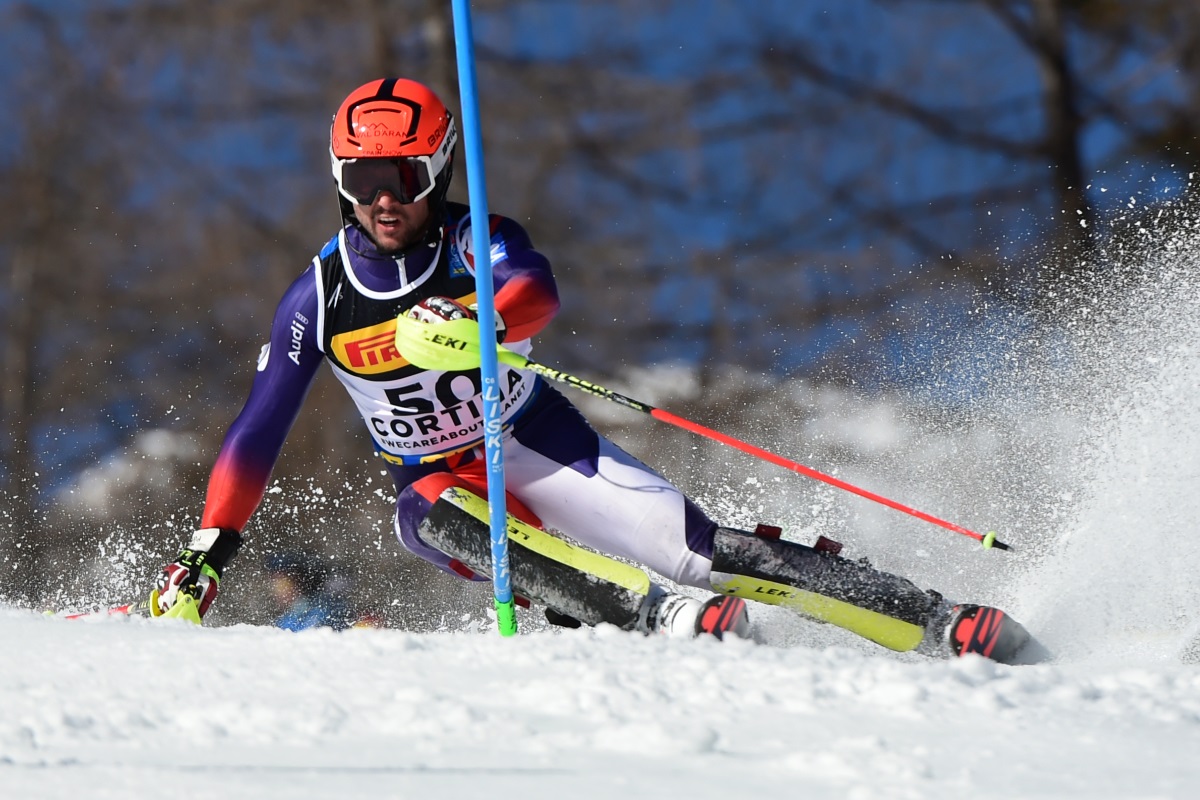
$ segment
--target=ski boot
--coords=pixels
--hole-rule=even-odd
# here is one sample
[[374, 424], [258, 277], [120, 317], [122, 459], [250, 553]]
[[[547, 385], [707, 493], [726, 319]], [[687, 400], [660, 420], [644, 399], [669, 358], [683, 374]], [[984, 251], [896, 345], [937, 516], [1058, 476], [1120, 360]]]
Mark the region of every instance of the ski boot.
[[729, 635], [739, 638], [750, 638], [750, 625], [745, 601], [735, 597], [716, 595], [703, 602], [693, 598], [659, 589], [650, 594], [643, 605], [636, 628], [646, 634], [661, 634], [674, 637], [693, 638], [702, 635], [711, 635], [720, 640]]

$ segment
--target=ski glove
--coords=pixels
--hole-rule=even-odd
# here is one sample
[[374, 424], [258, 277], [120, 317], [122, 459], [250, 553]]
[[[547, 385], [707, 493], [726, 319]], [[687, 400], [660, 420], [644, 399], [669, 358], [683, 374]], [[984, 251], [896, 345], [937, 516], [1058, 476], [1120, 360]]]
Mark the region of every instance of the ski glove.
[[236, 553], [244, 539], [236, 530], [225, 528], [204, 528], [196, 531], [187, 546], [182, 549], [174, 562], [164, 567], [151, 594], [151, 614], [157, 617], [168, 613], [185, 596], [195, 603], [200, 618], [206, 613], [217, 594], [220, 577], [226, 565]]
[[[441, 296], [434, 296], [425, 299], [405, 312], [407, 317], [426, 323], [437, 323], [467, 318], [473, 320], [477, 318], [477, 304], [466, 306], [454, 299]], [[499, 312], [494, 312], [497, 343], [503, 343], [506, 332], [506, 326]]]

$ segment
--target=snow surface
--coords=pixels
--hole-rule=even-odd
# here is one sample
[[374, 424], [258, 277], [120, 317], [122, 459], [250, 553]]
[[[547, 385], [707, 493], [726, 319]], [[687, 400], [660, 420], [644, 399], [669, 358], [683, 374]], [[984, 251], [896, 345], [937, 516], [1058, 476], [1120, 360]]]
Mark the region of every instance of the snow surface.
[[1194, 797], [1200, 781], [1200, 672], [1189, 666], [1002, 666], [974, 657], [954, 662], [906, 662], [841, 647], [813, 648], [643, 638], [613, 629], [530, 633], [511, 639], [477, 633], [413, 634], [390, 630], [288, 632], [246, 625], [204, 630], [179, 622], [120, 619], [74, 622], [12, 610], [0, 612], [0, 635], [7, 644], [0, 665], [0, 795], [12, 798], [129, 798], [198, 793], [213, 797], [436, 797], [603, 798], [628, 796], [866, 798]]
[[[970, 798], [1191, 798], [1200, 796], [1200, 669], [1195, 665], [1200, 634], [1200, 542], [1194, 522], [1200, 517], [1200, 332], [1194, 235], [1180, 247], [1162, 246], [1152, 279], [1098, 325], [1080, 324], [1064, 377], [1014, 371], [1009, 407], [985, 413], [1017, 421], [1008, 440], [957, 427], [939, 436], [904, 436], [905, 409], [883, 409], [874, 420], [881, 451], [911, 441], [890, 473], [914, 481], [894, 496], [910, 497], [917, 484], [952, 490], [982, 474], [994, 492], [961, 492], [963, 499], [1019, 511], [1027, 518], [1005, 528], [1022, 547], [1009, 556], [970, 550], [952, 537], [871, 552], [872, 559], [924, 583], [972, 591], [972, 599], [1001, 599], [1056, 655], [1051, 663], [1009, 668], [974, 657], [946, 662], [889, 653], [832, 628], [808, 623], [776, 608], [751, 610], [769, 644], [647, 638], [606, 627], [577, 631], [540, 630], [526, 614], [521, 636], [503, 640], [485, 625], [422, 633], [387, 630], [289, 632], [246, 625], [198, 628], [185, 623], [111, 617], [75, 621], [0, 607], [0, 798], [129, 798], [189, 796], [267, 798], [451, 798], [489, 796], [586, 800], [623, 797]], [[1017, 433], [1037, 439], [1042, 453], [1015, 440]], [[917, 471], [921, 462], [942, 465], [932, 474]], [[994, 476], [978, 467], [1010, 464]]]

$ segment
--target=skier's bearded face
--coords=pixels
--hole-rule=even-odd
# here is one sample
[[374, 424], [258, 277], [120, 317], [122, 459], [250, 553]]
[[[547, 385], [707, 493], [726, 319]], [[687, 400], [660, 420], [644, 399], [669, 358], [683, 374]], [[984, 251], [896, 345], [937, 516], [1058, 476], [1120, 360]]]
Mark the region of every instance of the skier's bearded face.
[[394, 253], [402, 251], [421, 241], [425, 234], [430, 219], [429, 200], [425, 198], [413, 203], [401, 203], [389, 190], [379, 191], [370, 205], [352, 204], [356, 219], [382, 253]]

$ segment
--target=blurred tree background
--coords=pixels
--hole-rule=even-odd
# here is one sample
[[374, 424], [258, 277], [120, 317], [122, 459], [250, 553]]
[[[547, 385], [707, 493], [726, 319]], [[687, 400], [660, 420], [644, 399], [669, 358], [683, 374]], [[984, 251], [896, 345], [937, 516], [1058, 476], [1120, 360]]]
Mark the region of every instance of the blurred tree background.
[[[960, 399], [976, 390], [969, 375], [946, 376], [926, 356], [966, 328], [1010, 327], [1010, 333], [1036, 337], [1039, 323], [1069, 311], [1073, 287], [1106, 268], [1132, 213], [1184, 197], [1200, 157], [1200, 6], [1187, 0], [475, 0], [477, 54], [491, 209], [521, 221], [555, 266], [565, 307], [534, 355], [601, 382], [631, 367], [691, 363], [701, 380], [694, 417], [712, 423], [754, 415], [744, 391], [715, 392], [732, 369], [754, 381], [799, 379], [872, 388], [927, 385]], [[243, 399], [278, 296], [337, 228], [336, 203], [327, 161], [329, 119], [347, 91], [376, 76], [403, 75], [426, 81], [458, 111], [450, 2], [443, 0], [237, 0], [210, 6], [173, 0], [0, 2], [0, 96], [6, 117], [0, 148], [0, 237], [4, 434], [0, 444], [0, 597], [32, 603], [75, 596], [81, 585], [141, 588], [197, 522], [209, 465]], [[462, 590], [400, 553], [391, 533], [389, 491], [353, 409], [330, 380], [321, 378], [274, 473], [278, 482], [253, 523], [244, 574], [271, 548], [304, 546], [344, 559], [348, 568], [388, 576], [386, 604]], [[223, 618], [261, 620], [248, 589], [233, 589]], [[451, 197], [466, 200], [462, 161]]]

